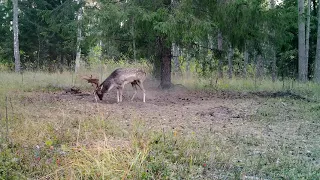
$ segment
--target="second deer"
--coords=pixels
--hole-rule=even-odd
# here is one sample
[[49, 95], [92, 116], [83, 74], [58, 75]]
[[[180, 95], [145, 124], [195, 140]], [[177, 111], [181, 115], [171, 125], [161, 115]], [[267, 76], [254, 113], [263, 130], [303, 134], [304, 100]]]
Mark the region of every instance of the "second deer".
[[131, 99], [132, 101], [137, 93], [137, 85], [143, 92], [143, 102], [145, 102], [145, 90], [143, 84], [143, 83], [146, 78], [146, 74], [143, 70], [135, 68], [119, 68], [114, 71], [99, 85], [98, 81], [95, 81], [98, 79], [88, 78], [83, 78], [85, 79], [90, 83], [95, 84], [96, 86], [95, 94], [99, 97], [100, 100], [102, 100], [105, 93], [109, 92], [114, 86], [117, 90], [117, 103], [122, 102], [122, 98], [124, 86], [130, 82], [135, 91]]

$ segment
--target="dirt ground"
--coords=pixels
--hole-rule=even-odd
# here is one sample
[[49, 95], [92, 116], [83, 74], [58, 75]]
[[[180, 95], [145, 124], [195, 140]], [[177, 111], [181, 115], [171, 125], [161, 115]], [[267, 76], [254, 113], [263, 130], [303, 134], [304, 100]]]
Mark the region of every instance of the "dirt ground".
[[65, 114], [81, 115], [86, 114], [89, 116], [97, 113], [106, 118], [110, 117], [118, 117], [120, 125], [124, 127], [132, 126], [132, 120], [141, 120], [145, 125], [151, 129], [164, 130], [168, 130], [173, 129], [179, 132], [208, 132], [223, 128], [228, 129], [228, 126], [237, 126], [245, 128], [246, 124], [243, 120], [251, 117], [255, 113], [261, 102], [260, 98], [253, 95], [249, 95], [244, 93], [233, 93], [197, 91], [192, 91], [187, 89], [181, 85], [177, 85], [173, 89], [167, 90], [160, 90], [158, 87], [159, 83], [151, 80], [146, 80], [144, 84], [146, 91], [146, 103], [142, 103], [142, 92], [138, 91], [137, 95], [133, 101], [130, 100], [134, 91], [130, 84], [125, 86], [122, 103], [116, 103], [116, 89], [112, 89], [109, 93], [105, 95], [102, 101], [96, 100], [91, 91], [84, 91], [80, 94], [73, 94], [66, 92], [60, 92], [52, 93], [31, 98], [30, 101], [35, 101], [35, 98], [43, 102], [50, 104], [55, 101], [63, 105], [62, 111], [69, 111]]

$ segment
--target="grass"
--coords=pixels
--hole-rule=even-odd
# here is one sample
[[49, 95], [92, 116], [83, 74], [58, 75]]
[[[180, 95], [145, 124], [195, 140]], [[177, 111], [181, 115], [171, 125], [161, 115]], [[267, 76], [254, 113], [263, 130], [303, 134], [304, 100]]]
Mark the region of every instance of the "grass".
[[70, 87], [75, 86], [83, 88], [90, 88], [90, 85], [81, 78], [84, 76], [88, 76], [92, 75], [100, 79], [100, 82], [104, 80], [114, 69], [121, 67], [138, 67], [144, 69], [149, 75], [152, 69], [148, 64], [144, 62], [137, 64], [130, 64], [122, 62], [121, 61], [117, 63], [111, 61], [101, 67], [100, 65], [95, 65], [88, 69], [84, 68], [80, 69], [78, 73], [76, 74], [72, 72], [66, 71], [62, 73], [35, 72], [30, 72], [30, 71], [19, 74], [11, 72], [0, 72], [1, 76], [0, 83], [0, 94], [9, 93], [13, 91], [27, 91], [31, 92], [38, 91], [55, 91], [60, 90], [66, 87]]
[[[263, 98], [258, 100], [253, 115], [244, 117], [242, 121], [233, 120], [225, 126], [215, 124], [216, 128], [211, 132], [201, 131], [181, 132], [174, 129], [150, 129], [143, 119], [137, 118], [132, 114], [133, 119], [127, 126], [122, 123], [124, 117], [116, 113], [105, 112], [102, 105], [89, 104], [84, 105], [65, 100], [58, 101], [47, 97], [42, 93], [61, 91], [62, 88], [74, 85], [89, 90], [91, 86], [81, 81], [80, 76], [75, 76], [68, 72], [51, 74], [42, 72], [26, 72], [22, 75], [12, 73], [0, 72], [0, 179], [155, 179], [284, 179], [318, 179], [320, 175], [320, 107], [318, 103], [286, 98]], [[320, 86], [313, 83], [300, 84], [290, 81], [273, 83], [267, 79], [257, 82], [247, 79], [220, 80], [212, 86], [208, 86], [210, 80], [192, 77], [187, 79], [174, 78], [174, 83], [180, 83], [191, 89], [211, 89], [229, 91], [249, 92], [256, 91], [281, 91], [289, 89], [294, 92], [318, 100]], [[91, 74], [96, 69], [80, 71], [80, 75]], [[7, 107], [9, 124], [6, 123], [5, 108]], [[110, 72], [113, 67], [111, 64], [106, 72]], [[8, 96], [8, 103], [5, 102], [4, 96]], [[10, 132], [5, 131], [7, 125]], [[107, 73], [102, 75], [106, 78]], [[5, 140], [8, 135], [9, 141]]]
[[187, 87], [193, 89], [197, 89], [201, 90], [205, 89], [209, 90], [224, 91], [247, 92], [286, 92], [286, 91], [301, 95], [304, 97], [318, 101], [320, 100], [320, 85], [311, 81], [304, 83], [300, 83], [294, 80], [290, 79], [286, 79], [283, 81], [278, 79], [274, 82], [269, 78], [264, 78], [260, 80], [256, 80], [251, 78], [247, 78], [247, 79], [235, 77], [232, 79], [223, 78], [225, 79], [214, 79], [202, 78], [195, 75], [181, 79], [181, 77], [173, 77], [173, 82], [176, 84], [182, 84]]

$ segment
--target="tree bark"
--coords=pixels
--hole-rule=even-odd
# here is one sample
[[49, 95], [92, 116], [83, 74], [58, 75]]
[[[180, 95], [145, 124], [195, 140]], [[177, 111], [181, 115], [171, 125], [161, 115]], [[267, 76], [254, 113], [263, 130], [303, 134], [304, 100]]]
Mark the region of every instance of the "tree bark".
[[310, 24], [311, 8], [311, 0], [308, 0], [307, 9], [307, 17], [306, 34], [306, 43], [305, 56], [306, 60], [305, 64], [306, 74], [307, 77], [305, 78], [308, 78], [308, 68], [309, 54], [310, 32]]
[[229, 79], [232, 79], [233, 67], [233, 61], [232, 63], [234, 54], [234, 50], [231, 44], [230, 46], [229, 46], [228, 59], [228, 75]]
[[[214, 67], [213, 53], [214, 45], [213, 38], [212, 36], [208, 34], [208, 42], [209, 52], [206, 53], [208, 54], [207, 58], [209, 62], [209, 69], [211, 76], [213, 75]], [[212, 76], [211, 78], [213, 78]]]
[[37, 70], [40, 70], [40, 56], [41, 46], [40, 33], [38, 29], [38, 45], [37, 60]]
[[275, 7], [275, 0], [270, 0], [270, 5], [272, 9]]
[[131, 31], [132, 39], [133, 53], [133, 57], [135, 64], [136, 62], [136, 42], [135, 33], [135, 29], [134, 24], [135, 26], [135, 20], [133, 16], [132, 21], [132, 25], [131, 29], [132, 27]]
[[272, 45], [271, 49], [272, 55], [272, 82], [275, 82], [276, 81], [277, 73], [276, 74], [277, 70], [276, 61], [277, 61], [276, 56], [276, 51], [274, 47]]
[[166, 43], [167, 39], [166, 37], [159, 37], [159, 41], [160, 55], [161, 60], [160, 79], [161, 79], [160, 86], [163, 89], [168, 89], [172, 87], [171, 78], [171, 50], [170, 46], [166, 45], [168, 44]]
[[262, 78], [263, 70], [263, 66], [262, 57], [261, 53], [258, 53], [257, 55], [256, 70], [256, 77], [257, 79], [261, 79]]
[[63, 73], [65, 61], [64, 63], [64, 55], [65, 54], [61, 53], [59, 59], [60, 60], [59, 63], [59, 72], [62, 73]]
[[[78, 72], [80, 68], [81, 56], [81, 49], [80, 45], [81, 45], [82, 32], [81, 28], [82, 12], [82, 7], [80, 7], [78, 13], [78, 24], [77, 41], [77, 50], [75, 64], [75, 73], [77, 73]], [[79, 3], [81, 3], [81, 0], [79, 0]]]
[[222, 54], [223, 48], [222, 46], [223, 40], [222, 34], [219, 30], [218, 37], [218, 45], [219, 55], [218, 70], [218, 78], [223, 78], [223, 70], [222, 68], [223, 64], [222, 60], [223, 62], [222, 56], [223, 52]]
[[187, 51], [186, 58], [186, 71], [187, 77], [188, 79], [191, 75], [190, 68], [190, 64], [191, 58], [188, 52]]
[[245, 44], [244, 57], [243, 73], [243, 77], [246, 78], [247, 78], [247, 69], [249, 57], [248, 49], [247, 48], [247, 44]]
[[[271, 44], [272, 61], [272, 82], [275, 82], [276, 78], [277, 70], [276, 62], [277, 63], [276, 55], [276, 51], [275, 46], [274, 44]], [[270, 2], [271, 6], [271, 9], [274, 9], [275, 7], [275, 0], [271, 0]], [[275, 32], [276, 31], [272, 30], [272, 36], [275, 37]]]
[[318, 21], [317, 38], [316, 55], [315, 63], [314, 76], [316, 82], [320, 84], [320, 3], [318, 3]]
[[178, 57], [179, 59], [179, 47], [174, 43], [172, 43], [172, 59], [174, 63], [174, 74], [176, 75], [181, 74], [180, 69], [180, 63]]
[[304, 8], [304, 0], [298, 0], [298, 26], [299, 32], [298, 37], [299, 35], [298, 42], [299, 42], [298, 45], [299, 62], [298, 69], [299, 77], [299, 81], [304, 82], [308, 81], [307, 80], [307, 75], [306, 62], [307, 64], [306, 55], [306, 45], [305, 47], [306, 40], [305, 27]]
[[20, 72], [21, 68], [20, 56], [19, 47], [19, 35], [18, 18], [18, 0], [14, 0], [12, 1], [13, 5], [13, 25], [14, 43], [14, 49], [15, 67], [15, 72]]

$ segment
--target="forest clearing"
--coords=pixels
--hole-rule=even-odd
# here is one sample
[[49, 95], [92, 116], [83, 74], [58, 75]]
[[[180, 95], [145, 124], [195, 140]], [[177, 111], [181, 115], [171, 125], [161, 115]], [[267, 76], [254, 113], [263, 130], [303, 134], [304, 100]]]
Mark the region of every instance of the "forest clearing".
[[294, 179], [320, 180], [320, 0], [97, 0], [0, 0], [0, 179], [165, 179], [230, 179], [253, 180]]
[[90, 85], [82, 79], [78, 78], [77, 88], [82, 92], [72, 93], [69, 89], [72, 75], [67, 73], [60, 74], [26, 73], [23, 77], [12, 73], [2, 73], [1, 86], [1, 149], [1, 161], [6, 163], [0, 165], [1, 173], [4, 179], [18, 178], [57, 179], [120, 179], [174, 179], [179, 178], [196, 179], [317, 179], [320, 174], [320, 128], [319, 124], [320, 108], [318, 101], [312, 95], [294, 96], [296, 91], [306, 88], [301, 85], [289, 91], [283, 90], [281, 81], [278, 90], [274, 82], [262, 88], [268, 88], [266, 92], [261, 89], [252, 90], [248, 87], [255, 82], [248, 80], [247, 86], [240, 90], [224, 89], [227, 83], [232, 88], [233, 82], [226, 80], [223, 84], [216, 86], [216, 89], [190, 85], [200, 81], [178, 80], [182, 83], [169, 90], [160, 90], [158, 81], [149, 76], [145, 81], [146, 103], [142, 103], [142, 94], [140, 90], [133, 101], [129, 100], [134, 92], [130, 85], [126, 85], [123, 96], [123, 102], [117, 104], [115, 88], [101, 101], [95, 99]]

